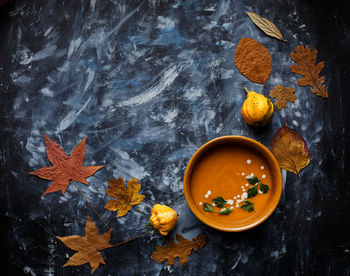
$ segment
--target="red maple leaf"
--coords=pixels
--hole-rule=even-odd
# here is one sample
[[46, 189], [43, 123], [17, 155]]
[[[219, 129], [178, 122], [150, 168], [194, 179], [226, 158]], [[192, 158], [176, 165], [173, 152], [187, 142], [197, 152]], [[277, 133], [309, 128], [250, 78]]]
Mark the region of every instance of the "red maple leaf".
[[86, 178], [92, 175], [103, 166], [83, 166], [86, 151], [85, 146], [87, 137], [82, 140], [75, 148], [68, 157], [58, 143], [52, 140], [46, 135], [45, 136], [46, 151], [49, 161], [52, 163], [53, 167], [44, 167], [37, 170], [33, 172], [29, 172], [29, 174], [38, 176], [38, 177], [49, 180], [54, 180], [51, 184], [43, 194], [44, 195], [55, 192], [61, 190], [62, 194], [64, 195], [67, 188], [72, 180], [80, 182], [84, 184], [89, 185]]

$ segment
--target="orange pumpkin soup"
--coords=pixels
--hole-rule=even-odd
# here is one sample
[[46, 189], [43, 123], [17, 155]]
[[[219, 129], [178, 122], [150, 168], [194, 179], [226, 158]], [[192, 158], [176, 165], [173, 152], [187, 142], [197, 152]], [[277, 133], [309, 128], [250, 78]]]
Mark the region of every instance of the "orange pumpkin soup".
[[[252, 216], [256, 216], [267, 204], [270, 198], [271, 191], [262, 194], [258, 187], [258, 192], [256, 196], [248, 198], [248, 189], [254, 187], [248, 183], [248, 178], [255, 177], [264, 184], [268, 185], [271, 190], [272, 175], [268, 165], [264, 158], [255, 150], [247, 146], [228, 143], [217, 145], [205, 152], [198, 160], [192, 172], [191, 179], [191, 192], [194, 201], [198, 209], [206, 216], [213, 220], [240, 221]], [[228, 208], [232, 211], [227, 215], [204, 211], [203, 208], [205, 203], [211, 204], [215, 212]], [[218, 208], [213, 201], [214, 198], [222, 197], [227, 202], [223, 208]], [[240, 208], [247, 200], [254, 204], [254, 211], [249, 212]]]

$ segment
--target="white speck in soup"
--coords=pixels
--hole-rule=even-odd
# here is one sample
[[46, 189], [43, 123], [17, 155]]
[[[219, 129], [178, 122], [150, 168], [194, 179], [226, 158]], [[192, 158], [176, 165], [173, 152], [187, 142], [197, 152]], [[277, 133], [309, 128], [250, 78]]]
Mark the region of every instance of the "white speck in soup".
[[211, 190], [208, 190], [207, 193], [209, 195], [213, 194], [212, 193]]
[[249, 159], [245, 162], [247, 162], [247, 164], [251, 164], [252, 161]]
[[247, 183], [244, 185], [247, 187], [250, 185]]
[[260, 169], [263, 170], [264, 170], [264, 166], [261, 166]]
[[200, 207], [203, 203], [201, 202], [199, 202]]
[[215, 203], [214, 203], [211, 205], [215, 207]]
[[208, 198], [210, 196], [207, 194], [206, 193], [205, 198]]
[[240, 174], [243, 176], [246, 174], [243, 172]]
[[264, 175], [263, 173], [262, 178], [265, 179], [266, 177], [265, 173]]

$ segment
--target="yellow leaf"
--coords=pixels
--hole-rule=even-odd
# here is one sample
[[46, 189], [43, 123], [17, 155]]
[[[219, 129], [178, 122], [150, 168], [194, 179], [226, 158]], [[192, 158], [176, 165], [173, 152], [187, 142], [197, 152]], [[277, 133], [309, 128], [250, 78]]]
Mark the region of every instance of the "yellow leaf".
[[132, 206], [137, 205], [141, 203], [145, 197], [144, 195], [140, 195], [139, 193], [141, 186], [136, 178], [131, 179], [127, 184], [127, 187], [126, 187], [123, 179], [120, 176], [117, 180], [113, 179], [109, 179], [108, 184], [110, 186], [106, 190], [106, 194], [109, 196], [116, 198], [117, 199], [112, 199], [105, 205], [105, 209], [109, 210], [113, 212], [118, 211], [118, 217], [125, 216], [130, 210]]
[[274, 23], [267, 19], [255, 13], [251, 12], [246, 12], [247, 14], [256, 26], [260, 28], [265, 34], [278, 39], [285, 42], [288, 41], [284, 39], [282, 34], [278, 28]]
[[297, 175], [300, 181], [299, 171], [309, 165], [310, 159], [310, 154], [306, 143], [302, 136], [294, 130], [284, 125], [275, 133], [272, 139], [270, 147], [271, 152], [274, 154], [281, 168], [285, 170], [289, 171]]

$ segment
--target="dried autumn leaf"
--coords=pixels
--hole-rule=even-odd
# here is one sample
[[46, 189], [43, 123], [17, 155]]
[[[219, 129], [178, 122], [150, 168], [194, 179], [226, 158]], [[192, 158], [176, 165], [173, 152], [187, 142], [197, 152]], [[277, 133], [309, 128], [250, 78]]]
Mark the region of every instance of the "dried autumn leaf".
[[86, 178], [92, 175], [104, 166], [83, 166], [86, 151], [85, 146], [87, 137], [82, 140], [80, 144], [76, 146], [68, 158], [65, 153], [61, 147], [55, 142], [45, 135], [46, 152], [49, 160], [53, 166], [51, 167], [44, 167], [37, 170], [33, 172], [29, 172], [29, 174], [34, 175], [47, 180], [54, 180], [51, 184], [43, 194], [44, 195], [55, 192], [61, 190], [63, 196], [72, 179], [73, 180], [80, 182], [84, 184], [89, 185]]
[[265, 34], [278, 39], [285, 42], [288, 41], [284, 39], [282, 34], [278, 28], [274, 23], [267, 19], [255, 13], [251, 12], [246, 12], [247, 14], [256, 26], [260, 28]]
[[117, 180], [113, 179], [109, 179], [108, 182], [109, 188], [106, 189], [106, 194], [117, 199], [112, 199], [105, 205], [105, 209], [109, 210], [113, 212], [118, 211], [118, 218], [126, 215], [133, 205], [137, 205], [141, 203], [145, 197], [144, 195], [140, 195], [139, 193], [141, 186], [136, 178], [131, 179], [127, 184], [127, 187], [126, 187], [123, 179], [120, 176]]
[[167, 260], [167, 265], [173, 265], [175, 262], [175, 260], [178, 256], [180, 265], [185, 264], [188, 260], [188, 256], [191, 256], [192, 250], [196, 252], [199, 248], [203, 248], [206, 243], [207, 239], [205, 235], [200, 235], [193, 239], [193, 241], [188, 240], [179, 234], [176, 235], [177, 244], [172, 238], [168, 238], [165, 246], [156, 246], [156, 250], [151, 254], [151, 259], [157, 260], [158, 264], [166, 260]]
[[255, 40], [250, 38], [242, 38], [239, 42], [236, 49], [235, 54], [235, 64], [240, 73], [251, 81], [256, 83], [265, 84], [269, 78], [271, 74], [272, 70], [272, 58], [269, 52], [262, 44]]
[[78, 252], [73, 255], [64, 266], [79, 266], [84, 264], [89, 263], [92, 269], [92, 274], [99, 266], [99, 264], [106, 264], [102, 256], [99, 251], [110, 247], [115, 246], [109, 243], [111, 236], [112, 229], [100, 236], [96, 226], [88, 215], [85, 229], [85, 236], [77, 236], [77, 235], [62, 237], [57, 236], [56, 238], [63, 242], [66, 246]]
[[292, 59], [298, 65], [291, 65], [290, 70], [294, 73], [300, 74], [305, 77], [298, 79], [297, 84], [300, 86], [306, 86], [308, 85], [312, 87], [312, 93], [316, 94], [316, 95], [324, 98], [328, 98], [328, 92], [326, 87], [324, 83], [326, 78], [325, 76], [318, 77], [320, 73], [324, 67], [324, 62], [322, 61], [317, 64], [316, 63], [317, 54], [317, 50], [315, 49], [311, 51], [310, 47], [307, 44], [305, 48], [302, 44], [294, 48], [295, 52], [290, 54]]
[[294, 103], [296, 99], [296, 95], [294, 94], [295, 90], [294, 88], [290, 87], [284, 87], [280, 85], [274, 85], [275, 89], [271, 90], [269, 96], [272, 98], [276, 98], [274, 105], [280, 110], [285, 107], [286, 107], [287, 101], [288, 100]]
[[309, 165], [310, 159], [310, 155], [307, 144], [300, 134], [294, 130], [284, 125], [275, 133], [273, 137], [270, 145], [270, 149], [276, 158], [281, 168], [285, 170], [289, 171], [297, 175], [300, 181], [299, 171]]

